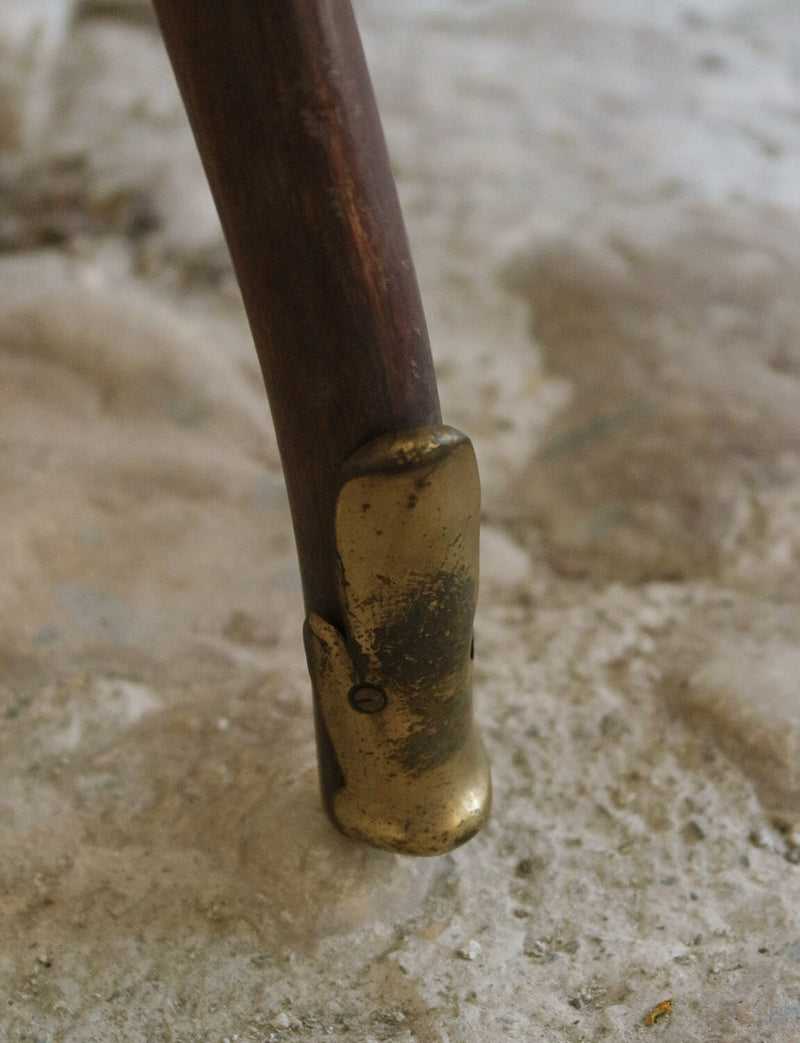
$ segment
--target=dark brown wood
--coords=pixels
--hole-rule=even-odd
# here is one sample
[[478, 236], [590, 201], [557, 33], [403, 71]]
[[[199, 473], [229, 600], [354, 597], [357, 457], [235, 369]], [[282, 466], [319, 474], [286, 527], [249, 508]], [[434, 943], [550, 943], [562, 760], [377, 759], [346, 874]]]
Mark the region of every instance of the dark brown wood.
[[342, 462], [359, 446], [382, 433], [440, 421], [434, 371], [419, 294], [377, 110], [349, 0], [153, 0], [228, 243], [265, 380], [287, 481], [307, 609], [338, 623], [332, 529], [336, 477]]

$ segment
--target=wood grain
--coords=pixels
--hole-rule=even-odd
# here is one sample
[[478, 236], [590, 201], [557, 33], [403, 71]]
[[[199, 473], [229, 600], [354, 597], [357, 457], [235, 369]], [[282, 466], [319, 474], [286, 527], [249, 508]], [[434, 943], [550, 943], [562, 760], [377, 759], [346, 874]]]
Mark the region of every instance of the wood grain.
[[422, 308], [393, 177], [350, 0], [157, 0], [154, 5], [226, 236], [264, 376], [287, 481], [307, 609], [338, 623], [332, 522], [337, 474], [344, 458], [378, 434], [441, 420], [434, 371]]

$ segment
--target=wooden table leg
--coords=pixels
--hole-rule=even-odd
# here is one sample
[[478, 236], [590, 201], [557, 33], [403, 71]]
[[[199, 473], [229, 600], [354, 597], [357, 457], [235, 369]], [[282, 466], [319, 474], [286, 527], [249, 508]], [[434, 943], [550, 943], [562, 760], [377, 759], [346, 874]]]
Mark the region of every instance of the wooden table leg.
[[[454, 846], [476, 831], [488, 811], [489, 785], [485, 756], [472, 726], [469, 676], [472, 616], [477, 585], [477, 474], [467, 439], [442, 426], [433, 365], [420, 298], [373, 92], [349, 0], [153, 0], [226, 237], [265, 379], [288, 489], [309, 623], [305, 629], [314, 686], [321, 774], [326, 807], [341, 829], [380, 846], [426, 854]], [[360, 527], [352, 512], [367, 514], [379, 500], [398, 555], [392, 556], [381, 529]], [[471, 490], [457, 508], [422, 491], [437, 483], [452, 490], [455, 473]], [[360, 601], [383, 606], [367, 628], [353, 618], [355, 583]], [[321, 624], [337, 634], [347, 659], [332, 666]], [[343, 822], [341, 803], [359, 804], [357, 792], [384, 795]], [[371, 688], [380, 692], [381, 710], [367, 713], [354, 693]], [[352, 548], [341, 543], [357, 538], [368, 553], [356, 584]], [[379, 748], [382, 768], [355, 787], [353, 780]], [[393, 510], [387, 475], [406, 498], [404, 511]], [[427, 792], [438, 811], [413, 812], [409, 802], [423, 808]], [[442, 543], [448, 538], [462, 544], [455, 558]], [[368, 818], [380, 818], [383, 806], [388, 820], [369, 830]], [[405, 779], [408, 800], [388, 777]], [[376, 570], [388, 568], [397, 573], [382, 580]], [[356, 489], [365, 498], [359, 506], [351, 502]], [[445, 765], [458, 765], [454, 782]], [[329, 683], [335, 672], [344, 691]], [[453, 572], [449, 586], [438, 573]]]

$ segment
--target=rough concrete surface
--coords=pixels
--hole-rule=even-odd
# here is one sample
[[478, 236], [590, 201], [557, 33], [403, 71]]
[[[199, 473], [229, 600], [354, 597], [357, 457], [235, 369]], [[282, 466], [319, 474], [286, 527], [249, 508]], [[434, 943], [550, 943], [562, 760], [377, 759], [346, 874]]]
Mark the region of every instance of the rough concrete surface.
[[474, 437], [485, 484], [482, 588], [476, 633], [476, 703], [494, 765], [495, 803], [491, 826], [463, 849], [440, 858], [413, 861], [357, 847], [334, 833], [319, 807], [297, 567], [275, 440], [229, 262], [148, 3], [131, 0], [5, 0], [0, 11], [0, 968], [0, 1039], [15, 1043], [346, 1040], [433, 1043], [506, 1040], [716, 1043], [800, 1040], [800, 72], [800, 10], [792, 0], [666, 0], [659, 4], [547, 0], [362, 0], [357, 4], [428, 313], [446, 418]]

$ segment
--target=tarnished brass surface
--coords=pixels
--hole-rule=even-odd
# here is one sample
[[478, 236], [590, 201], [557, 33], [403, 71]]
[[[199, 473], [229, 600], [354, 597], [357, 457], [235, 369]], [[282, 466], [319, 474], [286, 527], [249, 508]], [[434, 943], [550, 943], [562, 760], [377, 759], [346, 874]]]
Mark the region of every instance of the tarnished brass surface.
[[480, 492], [475, 456], [468, 438], [453, 429], [436, 425], [382, 438], [362, 448], [345, 463], [336, 509], [335, 540], [339, 564], [339, 590], [344, 631], [313, 613], [305, 623], [306, 650], [317, 702], [320, 756], [336, 762], [321, 765], [326, 805], [342, 832], [384, 849], [429, 856], [447, 851], [473, 837], [488, 816], [491, 794], [488, 760], [472, 719], [472, 627], [477, 593]]

